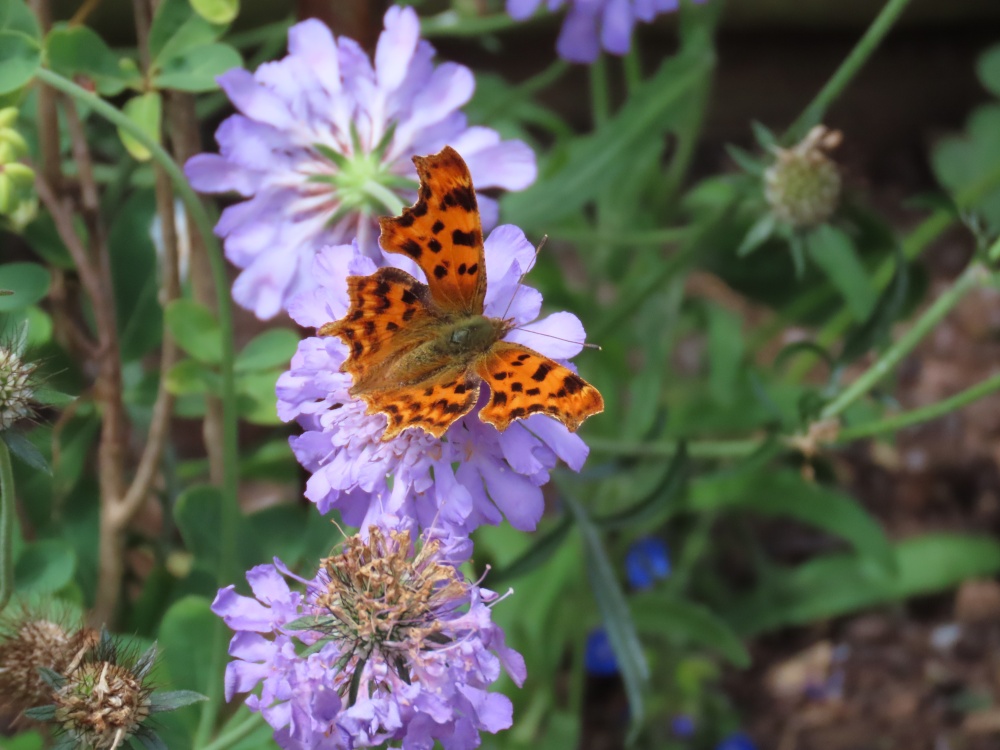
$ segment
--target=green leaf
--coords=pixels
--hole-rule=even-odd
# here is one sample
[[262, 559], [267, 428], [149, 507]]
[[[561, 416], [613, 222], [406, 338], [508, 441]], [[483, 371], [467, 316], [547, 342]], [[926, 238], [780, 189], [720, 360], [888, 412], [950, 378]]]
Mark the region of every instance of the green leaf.
[[112, 279], [122, 358], [127, 362], [137, 360], [158, 347], [162, 341], [163, 313], [158, 297], [158, 263], [155, 246], [150, 235], [150, 228], [155, 216], [155, 199], [152, 190], [140, 190], [132, 194], [116, 212], [108, 234], [108, 245], [111, 264]]
[[189, 0], [163, 0], [158, 7], [150, 28], [149, 47], [153, 70], [159, 69], [163, 62], [171, 58], [183, 56], [187, 51], [216, 41], [226, 29], [226, 25], [210, 23], [195, 12]]
[[221, 678], [210, 669], [215, 662], [212, 656], [215, 629], [224, 626], [221, 620], [211, 612], [209, 600], [201, 597], [189, 596], [174, 603], [165, 614], [157, 634], [157, 640], [161, 650], [160, 666], [168, 672], [171, 685], [179, 688], [209, 692], [211, 682]]
[[41, 63], [42, 55], [41, 33], [36, 19], [23, 0], [0, 0], [0, 95], [18, 90], [32, 79]]
[[240, 373], [266, 370], [277, 367], [286, 368], [297, 348], [300, 338], [296, 332], [290, 329], [282, 328], [276, 328], [265, 331], [249, 341], [237, 355], [234, 366], [236, 372]]
[[218, 537], [218, 531], [221, 521], [221, 494], [217, 487], [206, 485], [198, 485], [187, 488], [178, 498], [174, 506], [174, 519], [188, 550], [210, 570], [214, 571], [220, 563]]
[[240, 410], [241, 417], [251, 423], [261, 425], [277, 425], [282, 423], [277, 414], [276, 399], [276, 382], [281, 373], [278, 369], [263, 372], [245, 373], [238, 378], [237, 383], [238, 392], [241, 397]]
[[679, 443], [663, 478], [647, 496], [631, 506], [612, 514], [595, 519], [595, 522], [605, 530], [617, 530], [626, 528], [644, 526], [648, 527], [675, 509], [681, 492], [685, 487], [690, 474], [690, 465], [686, 442]]
[[[149, 92], [133, 97], [123, 106], [123, 113], [155, 142], [160, 143], [160, 128], [162, 116], [162, 98], [158, 92]], [[150, 151], [129, 134], [118, 128], [118, 132], [123, 144], [132, 156], [139, 161], [147, 161], [151, 156]]]
[[977, 62], [977, 74], [983, 86], [996, 96], [1000, 97], [1000, 45], [990, 48], [981, 54]]
[[51, 594], [61, 589], [71, 581], [76, 567], [76, 556], [74, 550], [66, 545], [63, 541], [49, 539], [30, 543], [22, 550], [15, 565], [15, 589], [22, 594]]
[[807, 233], [805, 239], [808, 254], [811, 259], [824, 273], [828, 279], [844, 300], [856, 320], [866, 320], [874, 309], [877, 301], [877, 293], [864, 266], [858, 256], [853, 241], [844, 231], [828, 224], [824, 224]]
[[[13, 737], [5, 738], [4, 750], [43, 750], [46, 746], [40, 734], [35, 731], [22, 732]], [[55, 706], [49, 706], [52, 710], [52, 718], [54, 718]], [[31, 708], [23, 712], [27, 715]]]
[[747, 232], [737, 249], [736, 253], [738, 257], [745, 257], [760, 247], [773, 236], [776, 225], [776, 220], [773, 214], [768, 212], [755, 222]]
[[618, 664], [628, 698], [633, 736], [645, 719], [645, 697], [648, 691], [649, 668], [631, 616], [628, 604], [597, 529], [591, 521], [582, 505], [568, 493], [563, 498], [580, 531], [585, 551], [584, 559], [588, 579]]
[[51, 281], [51, 276], [48, 270], [43, 266], [35, 263], [25, 262], [14, 262], [0, 265], [0, 288], [12, 291], [13, 294], [0, 296], [0, 313], [4, 313], [23, 309], [43, 299], [48, 293]]
[[949, 589], [970, 578], [991, 577], [1000, 572], [1000, 543], [989, 537], [968, 535], [930, 534], [898, 542], [891, 550], [897, 575], [887, 577], [871, 567], [870, 561], [854, 554], [836, 554], [817, 558], [791, 569], [771, 573], [765, 584], [750, 594], [727, 602], [726, 619], [744, 636], [846, 615], [867, 608]]
[[[995, 185], [995, 175], [1000, 166], [1000, 139], [996, 135], [1000, 130], [1000, 105], [994, 103], [976, 108], [969, 117], [964, 134], [939, 140], [931, 153], [931, 162], [936, 178], [953, 196], [966, 191], [979, 192], [990, 185]], [[987, 191], [972, 205], [962, 206], [967, 210], [975, 211], [985, 218], [990, 232], [1000, 231], [1000, 188], [994, 187]]]
[[876, 569], [881, 568], [884, 574], [892, 573], [894, 561], [890, 546], [880, 526], [854, 498], [835, 490], [805, 480], [794, 470], [780, 470], [767, 466], [750, 472], [737, 471], [696, 479], [691, 482], [687, 500], [689, 510], [698, 513], [740, 508], [771, 516], [785, 516], [806, 523], [850, 542], [861, 556], [868, 558]]
[[532, 188], [504, 196], [504, 213], [520, 226], [531, 229], [538, 227], [549, 228], [558, 220], [576, 211], [598, 196], [605, 187], [626, 171], [635, 168], [628, 155], [636, 149], [670, 129], [672, 121], [680, 113], [687, 98], [703, 87], [712, 67], [712, 59], [701, 48], [666, 60], [654, 76], [641, 84], [616, 115], [600, 126], [591, 135], [572, 141], [564, 166], [553, 174], [544, 176]]
[[222, 335], [216, 318], [207, 307], [188, 299], [179, 299], [171, 302], [165, 310], [166, 322], [170, 332], [180, 347], [191, 356], [203, 363], [217, 364], [221, 361]]
[[51, 30], [46, 39], [46, 53], [49, 66], [55, 71], [69, 78], [81, 73], [93, 81], [99, 93], [105, 96], [114, 96], [130, 85], [139, 85], [142, 79], [121, 66], [118, 58], [98, 34], [84, 26], [68, 26], [61, 24]]
[[131, 738], [133, 745], [137, 742], [141, 746], [142, 750], [169, 750], [167, 745], [154, 730], [147, 726], [141, 726]]
[[49, 463], [39, 449], [20, 432], [8, 429], [0, 433], [0, 437], [8, 447], [11, 453], [30, 467], [49, 475], [53, 473]]
[[742, 321], [740, 317], [714, 305], [707, 306], [708, 325], [709, 391], [713, 399], [721, 404], [733, 404], [736, 398], [737, 386], [742, 370], [742, 362], [745, 348], [742, 333]]
[[727, 152], [730, 157], [744, 172], [757, 177], [763, 177], [765, 170], [765, 165], [760, 157], [754, 155], [736, 145], [727, 143], [725, 146]]
[[190, 0], [192, 6], [197, 13], [203, 18], [213, 24], [227, 24], [233, 21], [239, 13], [239, 0]]
[[207, 696], [191, 690], [177, 690], [173, 691], [164, 691], [154, 692], [150, 697], [150, 702], [149, 709], [150, 713], [155, 713], [175, 710], [179, 708], [199, 702], [208, 700]]
[[693, 602], [679, 599], [670, 594], [658, 592], [645, 592], [631, 597], [631, 607], [636, 628], [641, 633], [662, 635], [686, 645], [690, 643], [716, 650], [738, 668], [747, 668], [750, 663], [750, 657], [742, 642], [725, 621], [706, 608]]
[[555, 553], [561, 546], [572, 528], [572, 523], [568, 517], [564, 517], [557, 525], [540, 537], [535, 540], [531, 547], [511, 563], [491, 572], [489, 578], [490, 585], [496, 587], [503, 581], [516, 580], [544, 565]]
[[903, 308], [908, 295], [910, 274], [908, 262], [900, 246], [896, 244], [894, 248], [896, 267], [892, 281], [882, 293], [871, 315], [862, 323], [849, 332], [845, 338], [838, 362], [842, 364], [851, 362], [866, 353], [869, 349], [882, 343], [889, 335], [892, 325]]
[[224, 43], [212, 43], [190, 49], [179, 55], [164, 60], [154, 79], [154, 86], [163, 89], [172, 89], [189, 92], [204, 92], [218, 89], [216, 78], [228, 70], [242, 66], [242, 58], [236, 49]]
[[221, 380], [219, 376], [205, 365], [193, 359], [186, 359], [172, 366], [166, 376], [166, 387], [171, 394], [180, 395], [215, 393], [220, 391]]
[[55, 407], [65, 407], [73, 403], [77, 397], [46, 387], [36, 388], [34, 395], [34, 400], [43, 405]]

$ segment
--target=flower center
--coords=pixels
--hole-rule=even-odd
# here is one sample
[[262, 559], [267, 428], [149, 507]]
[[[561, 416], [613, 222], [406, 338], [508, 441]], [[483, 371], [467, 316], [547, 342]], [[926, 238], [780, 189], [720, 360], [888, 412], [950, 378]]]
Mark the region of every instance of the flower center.
[[384, 157], [387, 142], [368, 152], [356, 143], [352, 154], [346, 155], [322, 144], [315, 144], [314, 148], [327, 163], [327, 170], [310, 178], [312, 182], [326, 183], [332, 187], [337, 207], [332, 223], [350, 213], [383, 214], [395, 215], [401, 212], [406, 203], [400, 193], [415, 192], [418, 183], [410, 179], [394, 174]]

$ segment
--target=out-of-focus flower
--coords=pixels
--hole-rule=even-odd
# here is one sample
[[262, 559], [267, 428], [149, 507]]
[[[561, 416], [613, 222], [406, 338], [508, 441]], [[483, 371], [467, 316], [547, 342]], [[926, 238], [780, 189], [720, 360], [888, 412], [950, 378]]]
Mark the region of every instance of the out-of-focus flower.
[[[364, 403], [350, 396], [351, 376], [339, 370], [349, 352], [339, 338], [308, 338], [301, 343], [289, 370], [277, 380], [278, 414], [284, 421], [297, 420], [305, 432], [289, 439], [295, 455], [312, 474], [305, 492], [323, 514], [337, 507], [349, 525], [365, 528], [386, 511], [404, 517], [420, 528], [443, 524], [455, 533], [466, 534], [482, 524], [498, 524], [504, 516], [519, 530], [534, 530], [543, 510], [542, 486], [559, 459], [579, 471], [589, 451], [585, 443], [558, 421], [541, 414], [516, 422], [502, 433], [478, 419], [478, 412], [490, 396], [485, 388], [477, 408], [451, 426], [440, 440], [415, 427], [386, 442], [380, 441], [386, 426], [386, 415], [366, 415]], [[507, 225], [496, 228], [484, 242], [488, 283], [485, 302], [486, 316], [513, 318], [520, 326], [535, 320], [541, 307], [541, 294], [524, 285], [514, 294], [523, 271], [531, 264], [535, 251], [518, 228]], [[376, 264], [355, 248], [343, 247], [326, 249], [317, 258], [311, 277], [315, 289], [295, 299], [288, 310], [299, 325], [317, 327], [343, 316], [348, 308], [346, 276], [372, 274]], [[556, 336], [562, 340], [514, 329], [506, 337], [560, 361], [579, 353], [585, 334], [577, 317], [562, 311], [530, 324], [531, 331]], [[414, 273], [421, 273], [403, 256], [388, 259]]]
[[838, 168], [828, 155], [842, 140], [842, 133], [816, 125], [801, 142], [789, 149], [774, 147], [775, 161], [764, 173], [765, 196], [775, 218], [795, 228], [811, 227], [825, 222], [833, 213], [839, 201], [841, 180]]
[[[557, 42], [557, 53], [563, 58], [572, 62], [589, 63], [596, 60], [601, 49], [616, 55], [624, 55], [630, 50], [632, 34], [637, 22], [649, 23], [660, 14], [676, 11], [679, 7], [679, 0], [544, 0], [545, 9], [552, 12], [568, 4], [567, 14]], [[518, 21], [526, 19], [537, 11], [543, 0], [507, 0], [507, 12]]]
[[226, 672], [226, 699], [262, 684], [260, 695], [247, 698], [249, 709], [260, 712], [275, 730], [275, 740], [284, 748], [359, 748], [401, 741], [404, 748], [430, 748], [436, 740], [456, 750], [480, 746], [480, 731], [496, 732], [512, 725], [512, 705], [507, 697], [486, 690], [505, 670], [519, 686], [526, 676], [522, 657], [505, 645], [502, 630], [492, 623], [490, 605], [498, 595], [464, 579], [456, 566], [468, 550], [468, 542], [427, 532], [415, 546], [396, 518], [384, 517], [379, 524], [345, 540], [340, 550], [323, 561], [316, 578], [303, 582], [304, 594], [291, 590], [285, 577], [293, 577], [279, 561], [252, 569], [247, 576], [255, 598], [239, 596], [231, 586], [220, 590], [212, 609], [236, 632], [230, 646], [231, 661]]
[[[523, 141], [502, 141], [493, 129], [469, 126], [460, 108], [471, 98], [476, 83], [470, 69], [453, 63], [433, 64], [434, 47], [420, 39], [419, 18], [411, 8], [391, 7], [385, 17], [385, 29], [378, 42], [373, 64], [354, 40], [334, 37], [318, 20], [307, 20], [289, 29], [289, 56], [263, 65], [253, 74], [238, 68], [223, 75], [218, 81], [239, 112], [222, 123], [216, 135], [221, 153], [196, 155], [186, 164], [186, 173], [194, 188], [206, 193], [235, 192], [250, 199], [225, 209], [215, 231], [224, 238], [227, 257], [242, 270], [233, 287], [234, 300], [263, 318], [273, 317], [297, 293], [311, 286], [309, 275], [314, 255], [321, 247], [357, 241], [363, 252], [378, 258], [376, 215], [394, 214], [416, 198], [417, 180], [411, 157], [451, 145], [465, 156], [477, 188], [523, 189], [536, 179], [534, 152]], [[477, 199], [486, 228], [496, 223], [497, 201], [481, 195]]]
[[670, 574], [671, 568], [668, 549], [666, 544], [662, 539], [655, 537], [645, 537], [633, 542], [626, 554], [625, 564], [627, 577], [631, 586], [636, 589], [649, 589], [659, 580], [667, 578]]
[[610, 677], [618, 674], [619, 670], [616, 658], [606, 631], [602, 628], [596, 628], [589, 633], [585, 644], [584, 661], [586, 671], [592, 675], [600, 677]]
[[757, 750], [757, 746], [745, 733], [737, 732], [727, 737], [717, 744], [715, 750]]
[[679, 738], [688, 738], [694, 735], [696, 728], [695, 720], [690, 715], [684, 714], [680, 714], [673, 717], [671, 721], [671, 730], [674, 735]]

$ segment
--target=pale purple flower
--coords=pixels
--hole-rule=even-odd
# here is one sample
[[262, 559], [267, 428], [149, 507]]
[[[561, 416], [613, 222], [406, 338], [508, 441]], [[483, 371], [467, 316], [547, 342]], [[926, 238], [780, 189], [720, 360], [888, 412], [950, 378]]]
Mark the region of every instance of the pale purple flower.
[[[296, 458], [312, 473], [305, 494], [323, 514], [337, 507], [346, 523], [363, 528], [385, 512], [404, 516], [419, 528], [442, 524], [457, 534], [467, 534], [482, 524], [498, 524], [505, 517], [517, 530], [534, 530], [544, 510], [541, 488], [560, 459], [578, 472], [589, 453], [586, 444], [557, 420], [540, 413], [515, 422], [502, 433], [477, 418], [489, 397], [489, 389], [484, 387], [478, 406], [458, 421], [439, 439], [412, 427], [390, 441], [380, 442], [387, 423], [385, 414], [366, 415], [364, 403], [350, 396], [351, 376], [339, 370], [349, 352], [338, 337], [313, 338], [302, 341], [288, 371], [277, 380], [278, 414], [285, 421], [297, 420], [305, 432], [289, 439]], [[519, 228], [507, 224], [494, 229], [484, 243], [488, 283], [484, 309], [487, 316], [513, 318], [518, 325], [565, 340], [536, 335], [526, 330], [513, 330], [505, 337], [562, 362], [578, 353], [586, 335], [578, 318], [563, 311], [536, 321], [542, 303], [540, 292], [524, 285], [514, 294], [524, 269], [530, 267], [535, 251]], [[342, 247], [325, 249], [317, 258], [311, 276], [315, 288], [297, 297], [288, 312], [301, 325], [314, 328], [344, 316], [348, 308], [346, 276], [372, 274], [376, 264], [360, 251]], [[385, 260], [421, 278], [420, 270], [405, 257], [393, 254]]]
[[[344, 37], [336, 39], [320, 21], [306, 20], [289, 29], [289, 56], [260, 66], [254, 74], [238, 68], [225, 73], [218, 81], [239, 112], [222, 123], [216, 134], [221, 154], [199, 154], [187, 162], [186, 173], [194, 189], [208, 193], [235, 192], [249, 199], [225, 209], [216, 228], [230, 261], [243, 270], [232, 287], [235, 301], [265, 319], [279, 313], [293, 295], [308, 287], [312, 258], [321, 247], [358, 241], [362, 250], [378, 258], [376, 216], [396, 214], [416, 198], [417, 179], [411, 156], [436, 152], [449, 144], [464, 155], [477, 188], [522, 189], [532, 183], [536, 175], [534, 152], [521, 141], [503, 141], [493, 129], [469, 126], [460, 108], [470, 100], [476, 83], [470, 69], [454, 63], [433, 64], [434, 47], [420, 39], [419, 18], [411, 8], [391, 7], [385, 17], [385, 25], [372, 62], [355, 41]], [[485, 226], [496, 224], [497, 201], [481, 195], [477, 198]]]
[[649, 23], [659, 14], [676, 11], [679, 6], [679, 0], [507, 0], [507, 12], [517, 20], [528, 19], [543, 4], [548, 11], [554, 11], [568, 4], [568, 10], [557, 43], [557, 51], [560, 57], [572, 62], [589, 63], [594, 62], [602, 49], [615, 55], [623, 55], [629, 52], [634, 27], [637, 22]]
[[[478, 748], [481, 730], [494, 733], [512, 725], [512, 705], [507, 697], [486, 690], [505, 670], [519, 686], [527, 674], [522, 656], [506, 646], [503, 631], [491, 621], [491, 606], [500, 596], [464, 579], [457, 567], [469, 545], [434, 532], [425, 534], [415, 546], [397, 518], [386, 516], [363, 537], [353, 536], [321, 564], [316, 577], [306, 581], [290, 573], [279, 560], [247, 572], [254, 597], [237, 595], [232, 586], [220, 590], [212, 608], [235, 632], [228, 651], [234, 660], [227, 665], [225, 683], [226, 700], [260, 687], [259, 694], [250, 695], [245, 702], [274, 728], [276, 742], [286, 750], [303, 750], [371, 747], [397, 741], [407, 750], [431, 748], [436, 739], [451, 750]], [[301, 584], [302, 593], [291, 588], [288, 577]]]

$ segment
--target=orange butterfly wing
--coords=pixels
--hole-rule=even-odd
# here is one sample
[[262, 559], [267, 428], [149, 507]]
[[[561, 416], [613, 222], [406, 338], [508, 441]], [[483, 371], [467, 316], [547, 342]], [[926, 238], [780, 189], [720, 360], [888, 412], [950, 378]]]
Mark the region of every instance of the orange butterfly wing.
[[448, 145], [441, 152], [433, 156], [413, 158], [420, 180], [418, 201], [396, 218], [380, 218], [380, 244], [385, 251], [406, 255], [415, 261], [425, 274], [433, 301], [444, 311], [467, 314], [482, 314], [485, 295], [486, 279], [482, 230], [476, 197], [468, 167], [460, 155]]
[[476, 372], [490, 387], [492, 394], [489, 403], [480, 411], [480, 419], [503, 432], [513, 420], [522, 419], [537, 413], [547, 414], [563, 422], [570, 431], [576, 431], [585, 418], [603, 411], [605, 402], [598, 390], [566, 367], [522, 345], [501, 341], [495, 344], [491, 350], [477, 365]]
[[441, 437], [453, 423], [471, 410], [478, 400], [481, 380], [467, 372], [465, 368], [453, 368], [437, 375], [432, 381], [415, 386], [377, 390], [362, 396], [368, 405], [368, 414], [385, 413], [388, 419], [388, 425], [381, 439], [383, 442], [392, 439], [409, 427], [418, 427], [436, 437]]

